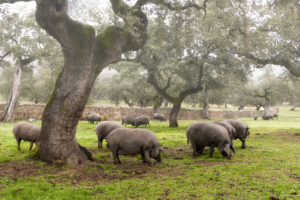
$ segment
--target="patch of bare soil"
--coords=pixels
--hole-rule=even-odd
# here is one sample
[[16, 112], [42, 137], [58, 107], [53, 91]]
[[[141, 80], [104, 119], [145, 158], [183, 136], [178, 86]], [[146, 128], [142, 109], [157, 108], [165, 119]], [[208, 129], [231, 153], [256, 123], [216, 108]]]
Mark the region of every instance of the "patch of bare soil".
[[[141, 179], [150, 175], [158, 174], [167, 175], [182, 174], [182, 169], [178, 166], [171, 169], [167, 167], [161, 167], [161, 164], [151, 159], [153, 166], [149, 166], [148, 164], [142, 162], [142, 160], [130, 159], [130, 157], [137, 157], [135, 156], [120, 156], [120, 160], [124, 163], [114, 168], [113, 159], [110, 152], [102, 152], [105, 153], [102, 159], [96, 159], [92, 162], [75, 167], [65, 166], [63, 165], [63, 161], [57, 161], [53, 163], [43, 163], [38, 161], [28, 160], [8, 162], [0, 163], [0, 177], [6, 177], [13, 180], [17, 180], [19, 178], [34, 177], [43, 176], [54, 188], [57, 183], [62, 183], [66, 181], [71, 181], [74, 186], [82, 182], [96, 182], [105, 180], [106, 181], [125, 180], [135, 178], [141, 178]], [[163, 147], [165, 152], [169, 156], [166, 158], [162, 157], [163, 162], [167, 162], [166, 159], [171, 159], [180, 160], [192, 156], [192, 151], [189, 147], [186, 146], [182, 147]], [[195, 159], [195, 163], [205, 166], [219, 165], [229, 163], [233, 163], [224, 159], [225, 160], [210, 162], [212, 161], [203, 161]], [[109, 172], [105, 172], [101, 166], [105, 166]], [[200, 156], [209, 156], [207, 154]]]
[[[0, 163], [0, 177], [7, 177], [11, 179], [16, 181], [18, 178], [33, 177], [44, 175], [46, 179], [50, 179], [47, 181], [55, 187], [55, 183], [63, 182], [66, 180], [71, 180], [72, 184], [76, 185], [81, 182], [97, 182], [103, 180], [123, 180], [127, 179], [138, 178], [145, 174], [150, 172], [155, 169], [156, 163], [154, 162], [152, 167], [142, 162], [138, 163], [134, 163], [134, 165], [126, 166], [122, 164], [120, 168], [112, 169], [113, 172], [118, 170], [127, 175], [125, 176], [121, 176], [115, 173], [105, 173], [102, 167], [97, 163], [102, 163], [97, 159], [96, 162], [89, 164], [83, 164], [79, 166], [75, 167], [63, 167], [63, 164], [61, 162], [49, 163], [37, 163], [37, 161], [10, 162]], [[114, 161], [111, 161], [112, 166]]]

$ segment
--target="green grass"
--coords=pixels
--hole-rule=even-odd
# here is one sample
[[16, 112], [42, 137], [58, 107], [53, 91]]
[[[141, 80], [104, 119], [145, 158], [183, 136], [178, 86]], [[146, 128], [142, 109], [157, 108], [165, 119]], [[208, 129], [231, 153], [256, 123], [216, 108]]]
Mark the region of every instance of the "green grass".
[[[76, 137], [79, 143], [90, 150], [97, 162], [97, 166], [85, 165], [77, 167], [62, 166], [60, 163], [50, 164], [25, 159], [29, 148], [29, 142], [21, 142], [21, 151], [17, 151], [17, 145], [12, 133], [13, 123], [0, 125], [0, 199], [144, 199], [268, 199], [273, 196], [282, 199], [300, 199], [300, 136], [296, 136], [295, 133], [300, 133], [300, 112], [292, 112], [287, 110], [291, 107], [280, 107], [279, 119], [264, 121], [260, 119], [255, 121], [251, 118], [242, 119], [249, 125], [251, 134], [246, 141], [247, 149], [240, 149], [241, 143], [238, 139], [234, 141], [236, 152], [231, 160], [226, 159], [216, 150], [211, 160], [208, 156], [208, 152], [197, 158], [192, 157], [192, 152], [186, 141], [185, 132], [188, 126], [195, 121], [179, 121], [180, 128], [168, 128], [168, 123], [152, 122], [150, 130], [156, 134], [165, 151], [161, 163], [154, 162], [153, 168], [141, 162], [141, 155], [135, 156], [121, 157], [123, 165], [113, 165], [111, 152], [106, 148], [106, 141], [103, 145], [104, 149], [97, 149], [97, 140], [94, 130], [95, 126], [86, 122], [79, 123]], [[41, 121], [35, 124], [41, 125]]]

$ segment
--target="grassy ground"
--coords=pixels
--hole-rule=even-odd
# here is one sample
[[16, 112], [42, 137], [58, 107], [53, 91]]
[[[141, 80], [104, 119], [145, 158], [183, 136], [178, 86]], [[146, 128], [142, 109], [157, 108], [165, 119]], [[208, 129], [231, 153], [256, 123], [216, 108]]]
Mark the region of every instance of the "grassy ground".
[[286, 108], [280, 108], [279, 119], [269, 121], [255, 120], [248, 118], [243, 120], [249, 125], [251, 134], [246, 141], [247, 149], [240, 149], [241, 142], [236, 140], [234, 142], [236, 153], [231, 161], [225, 158], [216, 150], [211, 160], [208, 156], [208, 152], [197, 158], [192, 157], [192, 152], [186, 141], [185, 133], [187, 126], [196, 121], [179, 121], [180, 128], [169, 128], [167, 123], [154, 122], [149, 129], [156, 134], [165, 151], [161, 163], [156, 163], [153, 159], [154, 165], [151, 167], [142, 163], [140, 155], [136, 156], [121, 157], [123, 165], [113, 165], [112, 153], [106, 148], [98, 150], [97, 145], [97, 139], [94, 131], [95, 125], [80, 121], [76, 137], [79, 143], [88, 148], [96, 159], [96, 165], [84, 165], [77, 167], [68, 167], [59, 162], [52, 164], [28, 160], [24, 157], [28, 154], [29, 142], [21, 142], [21, 151], [17, 151], [17, 146], [11, 130], [14, 124], [0, 124], [0, 199], [206, 199], [300, 199], [300, 133], [300, 112], [291, 112]]

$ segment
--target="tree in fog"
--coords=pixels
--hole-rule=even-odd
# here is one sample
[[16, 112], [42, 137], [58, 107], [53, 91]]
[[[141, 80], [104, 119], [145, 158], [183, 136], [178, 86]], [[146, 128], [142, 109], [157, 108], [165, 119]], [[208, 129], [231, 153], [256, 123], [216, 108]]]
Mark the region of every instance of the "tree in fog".
[[202, 16], [195, 12], [190, 12], [189, 15], [181, 14], [172, 15], [164, 12], [163, 17], [169, 19], [171, 23], [164, 23], [158, 20], [154, 20], [150, 22], [151, 31], [149, 31], [149, 39], [146, 45], [139, 51], [136, 54], [128, 55], [125, 61], [130, 62], [139, 63], [141, 67], [148, 71], [145, 75], [149, 82], [161, 96], [174, 105], [170, 113], [169, 127], [178, 127], [177, 116], [182, 103], [187, 96], [198, 93], [203, 90], [203, 86], [212, 87], [224, 83], [231, 78], [244, 79], [247, 72], [248, 65], [242, 60], [237, 59], [229, 52], [225, 48], [231, 44], [227, 31], [221, 30], [220, 27], [227, 25], [223, 20], [219, 20], [217, 16], [222, 15], [222, 11], [215, 11], [208, 14], [206, 19], [202, 21]]
[[[73, 20], [68, 14], [68, 0], [56, 0], [52, 1], [42, 0], [37, 2], [36, 18], [40, 26], [59, 42], [64, 53], [65, 61], [43, 113], [42, 130], [42, 139], [39, 153], [48, 161], [53, 161], [59, 159], [65, 160], [67, 164], [77, 165], [91, 158], [87, 150], [79, 145], [76, 140], [75, 136], [77, 125], [88, 99], [95, 80], [104, 67], [122, 60], [122, 54], [129, 51], [134, 51], [138, 50], [144, 46], [148, 38], [147, 34], [148, 20], [143, 8], [144, 5], [151, 3], [153, 7], [159, 9], [166, 7], [177, 12], [188, 9], [192, 7], [198, 10], [206, 10], [206, 0], [203, 6], [188, 2], [187, 5], [175, 4], [167, 4], [163, 1], [149, 1], [139, 0], [132, 6], [126, 3], [122, 0], [111, 0], [112, 10], [122, 20], [124, 24], [123, 28], [115, 26], [110, 26], [101, 32], [96, 32], [94, 27]], [[86, 4], [91, 5], [96, 2], [87, 1]]]
[[[53, 51], [53, 48], [56, 44], [55, 40], [51, 39], [42, 29], [38, 27], [35, 21], [33, 12], [25, 13], [19, 11], [18, 13], [14, 12], [9, 12], [1, 15], [2, 19], [0, 22], [0, 28], [2, 33], [0, 36], [0, 45], [7, 56], [11, 55], [15, 63], [13, 75], [13, 81], [9, 88], [11, 88], [7, 99], [6, 105], [1, 116], [0, 121], [7, 122], [14, 122], [14, 111], [15, 107], [19, 100], [21, 84], [23, 72], [27, 66], [36, 60], [41, 60], [41, 57], [50, 54], [46, 51]], [[38, 95], [37, 91], [35, 95]]]

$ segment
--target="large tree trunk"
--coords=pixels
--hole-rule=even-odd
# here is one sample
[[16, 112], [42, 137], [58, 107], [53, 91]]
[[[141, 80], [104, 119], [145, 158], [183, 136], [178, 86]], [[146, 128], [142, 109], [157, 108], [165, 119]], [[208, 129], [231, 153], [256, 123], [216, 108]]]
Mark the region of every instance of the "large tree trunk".
[[22, 68], [20, 60], [18, 60], [15, 64], [14, 76], [14, 80], [12, 88], [8, 98], [2, 115], [0, 121], [5, 122], [14, 122], [14, 110], [18, 102], [19, 98], [20, 90], [22, 75]]
[[203, 111], [203, 117], [204, 119], [208, 119], [210, 120], [209, 116], [209, 112], [208, 108], [209, 104], [209, 88], [207, 87], [205, 87], [204, 94], [205, 98], [203, 104], [204, 102]]
[[[120, 7], [117, 1], [111, 1], [112, 7], [115, 13], [121, 17], [128, 14], [139, 19], [141, 23], [134, 24], [138, 31], [138, 39], [134, 36], [120, 28], [116, 27], [109, 27], [102, 33], [96, 36], [94, 28], [73, 20], [67, 15], [68, 0], [55, 0], [51, 1], [45, 0], [39, 0], [37, 3], [36, 18], [41, 27], [43, 28], [60, 43], [64, 53], [65, 62], [56, 82], [52, 93], [45, 107], [42, 117], [41, 145], [39, 153], [48, 161], [54, 161], [60, 159], [64, 160], [66, 164], [75, 165], [86, 162], [91, 157], [86, 149], [80, 146], [76, 140], [76, 129], [88, 99], [95, 80], [104, 67], [122, 60], [122, 53], [129, 51], [134, 51], [139, 49], [144, 45], [147, 40], [147, 16], [140, 10], [134, 10], [125, 4]], [[124, 18], [125, 24], [129, 22]]]
[[181, 101], [179, 104], [179, 102], [175, 102], [177, 103], [174, 103], [170, 113], [169, 120], [169, 127], [178, 127], [177, 116], [179, 112], [181, 107]]

